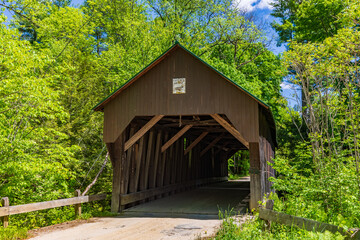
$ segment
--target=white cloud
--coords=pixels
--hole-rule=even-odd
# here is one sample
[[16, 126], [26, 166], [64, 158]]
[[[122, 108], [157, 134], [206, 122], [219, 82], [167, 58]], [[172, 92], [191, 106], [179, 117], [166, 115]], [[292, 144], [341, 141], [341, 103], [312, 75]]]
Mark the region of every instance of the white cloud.
[[290, 89], [294, 89], [294, 86], [292, 84], [284, 82], [283, 81], [280, 85], [282, 89], [283, 90]]
[[272, 6], [269, 4], [274, 1], [272, 0], [234, 0], [234, 5], [240, 9], [245, 9], [243, 10], [252, 11], [256, 9], [256, 8], [261, 9], [272, 9]]
[[234, 0], [234, 3], [237, 8], [242, 9], [249, 11], [253, 11], [255, 7], [254, 6], [257, 1], [258, 0]]
[[256, 7], [260, 8], [261, 9], [272, 9], [273, 7], [273, 6], [269, 4], [273, 2], [273, 0], [261, 0], [260, 2]]

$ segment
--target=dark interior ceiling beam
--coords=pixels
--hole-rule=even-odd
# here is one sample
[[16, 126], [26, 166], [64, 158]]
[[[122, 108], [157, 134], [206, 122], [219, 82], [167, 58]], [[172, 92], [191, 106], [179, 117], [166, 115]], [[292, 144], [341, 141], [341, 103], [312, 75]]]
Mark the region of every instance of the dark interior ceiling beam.
[[190, 120], [186, 119], [171, 119], [167, 118], [162, 120], [165, 121], [163, 122], [168, 121], [172, 123], [167, 123], [162, 125], [166, 126], [170, 126], [170, 127], [174, 126], [189, 125], [189, 124], [199, 126], [209, 126], [218, 125], [218, 123], [213, 119], [206, 120], [202, 120], [198, 119], [199, 120], [194, 119]]
[[237, 129], [232, 126], [224, 119], [219, 115], [217, 114], [211, 114], [210, 116], [212, 117], [221, 125], [230, 133], [246, 147], [249, 148], [249, 142], [245, 140], [245, 139], [240, 133]]
[[191, 149], [193, 149], [205, 136], [209, 133], [207, 132], [202, 132], [204, 133], [200, 133], [202, 134], [194, 140], [186, 149], [184, 152], [184, 156], [185, 155], [191, 151]]
[[223, 136], [223, 134], [222, 134], [218, 136], [206, 147], [206, 148], [201, 151], [200, 156], [202, 156], [210, 149], [214, 146], [215, 146], [215, 145]]
[[168, 148], [175, 142], [185, 133], [193, 126], [191, 125], [186, 125], [168, 141], [161, 147], [161, 152], [167, 151], [165, 150]]
[[126, 151], [135, 143], [145, 134], [160, 120], [165, 116], [163, 115], [156, 115], [149, 121], [137, 132], [127, 141], [125, 143], [124, 150]]
[[212, 133], [227, 133], [228, 131], [223, 128], [207, 127], [194, 126], [193, 129], [193, 130], [206, 131]]

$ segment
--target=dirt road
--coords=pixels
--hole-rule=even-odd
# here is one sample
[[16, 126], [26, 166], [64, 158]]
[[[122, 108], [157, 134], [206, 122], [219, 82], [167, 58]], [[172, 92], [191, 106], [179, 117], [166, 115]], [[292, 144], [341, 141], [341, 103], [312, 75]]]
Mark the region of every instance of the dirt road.
[[94, 218], [94, 222], [80, 224], [80, 225], [65, 229], [40, 232], [38, 236], [30, 239], [35, 240], [96, 240], [104, 239], [109, 240], [127, 239], [131, 240], [166, 239], [176, 240], [189, 239], [197, 239], [215, 234], [221, 223], [221, 220], [207, 219], [166, 218], [128, 217], [110, 217], [106, 218]]

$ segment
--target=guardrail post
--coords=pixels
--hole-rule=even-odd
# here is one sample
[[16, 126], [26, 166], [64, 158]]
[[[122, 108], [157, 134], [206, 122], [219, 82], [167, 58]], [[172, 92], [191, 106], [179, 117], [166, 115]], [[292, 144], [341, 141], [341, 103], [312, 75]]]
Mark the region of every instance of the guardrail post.
[[[274, 202], [274, 200], [267, 200], [265, 204], [265, 209], [273, 210]], [[265, 229], [269, 231], [271, 230], [271, 221], [267, 220], [263, 220], [265, 221]]]
[[[76, 217], [80, 217], [81, 215], [81, 203], [77, 204], [75, 204], [74, 207], [75, 211], [75, 215]], [[76, 191], [75, 189], [74, 196], [76, 197], [80, 197], [81, 195], [81, 193], [79, 189], [77, 189]]]
[[[2, 208], [3, 207], [9, 207], [9, 201], [8, 197], [5, 197], [1, 199]], [[8, 227], [9, 221], [9, 216], [5, 216], [1, 218], [2, 222], [3, 222], [3, 226], [4, 228]]]

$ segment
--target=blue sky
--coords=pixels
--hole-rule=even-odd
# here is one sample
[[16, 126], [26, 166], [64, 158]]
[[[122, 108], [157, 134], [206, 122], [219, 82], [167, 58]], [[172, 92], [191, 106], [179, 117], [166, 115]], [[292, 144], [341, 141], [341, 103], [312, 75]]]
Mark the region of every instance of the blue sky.
[[[270, 46], [270, 50], [277, 54], [284, 52], [286, 50], [286, 46], [284, 44], [281, 46], [276, 46], [277, 34], [270, 26], [270, 23], [277, 20], [270, 15], [273, 7], [271, 5], [272, 0], [234, 0], [234, 5], [239, 8], [247, 11], [248, 12], [252, 12], [256, 16], [266, 22], [267, 27], [266, 28], [268, 38], [273, 40]], [[289, 101], [289, 106], [293, 107], [300, 103], [298, 98], [300, 95], [299, 86], [293, 85], [286, 81], [286, 77], [281, 85], [282, 91], [282, 95]]]
[[[274, 0], [234, 0], [234, 5], [239, 8], [247, 11], [248, 12], [254, 13], [254, 15], [265, 22], [267, 26], [266, 29], [268, 38], [273, 40], [270, 46], [270, 50], [277, 54], [281, 53], [285, 51], [285, 45], [279, 46], [281, 47], [276, 46], [276, 39], [277, 35], [275, 31], [270, 27], [270, 23], [277, 20], [270, 15], [272, 8], [270, 3]], [[299, 96], [299, 92], [298, 87], [290, 84], [285, 81], [281, 84], [282, 90], [282, 95], [287, 98], [290, 106], [293, 106], [297, 104], [295, 93]], [[85, 0], [72, 0], [72, 6], [76, 7], [82, 4]], [[9, 18], [11, 18], [11, 13], [5, 10], [5, 15]]]

